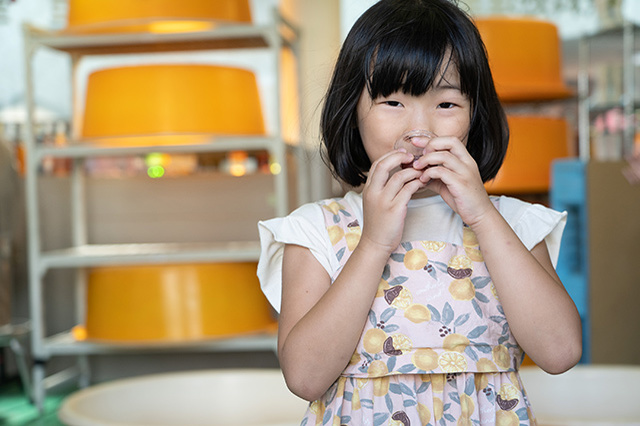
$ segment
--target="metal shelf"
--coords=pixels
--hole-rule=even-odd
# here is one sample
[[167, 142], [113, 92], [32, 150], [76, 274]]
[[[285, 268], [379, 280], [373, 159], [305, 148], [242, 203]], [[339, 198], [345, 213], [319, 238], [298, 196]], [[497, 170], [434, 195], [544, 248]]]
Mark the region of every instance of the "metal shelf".
[[[32, 337], [34, 401], [41, 410], [46, 389], [52, 384], [70, 380], [80, 375], [80, 383], [88, 383], [89, 370], [86, 355], [168, 351], [187, 351], [191, 352], [276, 350], [276, 338], [274, 332], [192, 342], [124, 343], [85, 341], [76, 341], [70, 331], [47, 336], [45, 324], [44, 274], [50, 269], [59, 268], [76, 269], [76, 300], [80, 305], [75, 319], [80, 323], [85, 283], [83, 268], [111, 265], [200, 262], [258, 261], [261, 247], [257, 241], [199, 243], [133, 244], [88, 244], [85, 205], [85, 176], [80, 161], [73, 161], [71, 177], [72, 247], [46, 251], [42, 250], [38, 170], [45, 157], [81, 159], [96, 157], [145, 155], [152, 152], [185, 153], [227, 152], [234, 150], [267, 150], [281, 166], [283, 171], [273, 176], [276, 200], [274, 204], [275, 215], [282, 216], [289, 212], [287, 152], [303, 149], [297, 144], [284, 140], [282, 135], [280, 89], [282, 75], [278, 58], [284, 48], [289, 48], [297, 55], [298, 30], [275, 11], [273, 22], [267, 25], [219, 24], [206, 31], [175, 33], [74, 33], [70, 31], [51, 31], [39, 29], [27, 24], [23, 26], [27, 116], [25, 141], [26, 153], [25, 195], [27, 204], [30, 306], [33, 328]], [[79, 62], [86, 55], [112, 55], [186, 51], [267, 49], [275, 58], [273, 73], [276, 77], [274, 92], [276, 96], [276, 123], [269, 136], [190, 134], [161, 134], [136, 137], [72, 140], [62, 146], [46, 146], [36, 143], [34, 128], [35, 97], [33, 64], [36, 51], [45, 48], [69, 54], [72, 64], [72, 101], [77, 102], [73, 92], [77, 90], [75, 80]], [[76, 368], [46, 377], [45, 363], [51, 356], [79, 356]], [[298, 187], [305, 188], [307, 175], [304, 167], [298, 166]], [[80, 108], [75, 103], [72, 110], [74, 120], [81, 116]], [[75, 120], [72, 134], [77, 137], [79, 126]], [[166, 144], [170, 135], [172, 142]]]
[[[278, 138], [272, 137], [240, 136], [221, 136], [206, 134], [196, 135], [157, 135], [143, 138], [157, 138], [170, 137], [178, 141], [174, 144], [136, 144], [137, 137], [106, 138], [81, 140], [74, 140], [63, 146], [50, 146], [36, 145], [34, 152], [37, 160], [41, 160], [45, 157], [56, 157], [79, 158], [106, 156], [128, 156], [149, 154], [154, 152], [177, 153], [191, 153], [226, 152], [239, 149], [248, 150], [264, 150], [271, 151], [281, 142]], [[187, 143], [181, 144], [179, 140], [183, 140]], [[295, 146], [291, 142], [287, 145]]]
[[[286, 27], [286, 31], [279, 31], [276, 25], [258, 26], [243, 24], [217, 24], [210, 29], [196, 32], [162, 33], [147, 33], [141, 32], [119, 33], [92, 33], [72, 32], [67, 30], [55, 31], [50, 31], [39, 29], [28, 24], [24, 25], [24, 30], [33, 42], [42, 46], [76, 55], [100, 55], [130, 53], [161, 52], [230, 49], [259, 48], [269, 47], [273, 43], [274, 37], [281, 37], [283, 42], [288, 45], [297, 35], [297, 29], [279, 16], [279, 23]], [[286, 37], [285, 32], [291, 35]]]
[[45, 349], [50, 356], [86, 355], [105, 354], [121, 354], [147, 352], [211, 352], [234, 351], [238, 352], [251, 351], [275, 351], [277, 347], [277, 339], [275, 333], [248, 334], [243, 336], [180, 342], [146, 342], [134, 343], [104, 342], [87, 340], [81, 341], [76, 340], [69, 331], [54, 335], [45, 339]]
[[41, 273], [52, 268], [78, 268], [98, 266], [133, 264], [201, 262], [257, 261], [260, 254], [260, 247], [259, 242], [255, 242], [226, 242], [204, 243], [172, 243], [160, 244], [156, 243], [91, 245], [84, 245], [65, 249], [49, 251], [42, 253], [41, 264]]

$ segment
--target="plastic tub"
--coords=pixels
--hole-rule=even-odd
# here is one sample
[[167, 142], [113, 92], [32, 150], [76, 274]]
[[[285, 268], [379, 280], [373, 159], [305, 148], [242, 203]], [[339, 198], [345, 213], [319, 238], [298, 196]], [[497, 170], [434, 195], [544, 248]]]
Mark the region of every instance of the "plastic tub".
[[236, 22], [241, 23], [251, 23], [251, 8], [248, 0], [146, 0], [142, 1], [120, 0], [69, 0], [68, 26], [65, 32], [94, 33], [119, 32], [161, 32], [194, 31], [207, 29], [218, 23]]
[[501, 100], [509, 102], [559, 99], [572, 96], [572, 92], [564, 83], [562, 73], [562, 57], [560, 41], [557, 28], [553, 22], [527, 17], [491, 16], [477, 19], [476, 23], [486, 47], [493, 76], [498, 94]]
[[231, 262], [222, 263], [110, 266], [91, 269], [88, 276], [86, 338], [119, 342], [182, 342], [260, 332], [273, 332], [277, 325], [269, 304], [260, 289], [255, 262]]
[[486, 184], [487, 189], [494, 194], [505, 193], [538, 193], [548, 191], [550, 186], [551, 164], [554, 159], [569, 157], [569, 130], [567, 121], [560, 118], [529, 116], [507, 116], [510, 129], [510, 137], [508, 150], [504, 162], [495, 179]]
[[89, 387], [72, 394], [64, 400], [58, 413], [60, 420], [69, 426], [151, 426], [155, 425], [172, 426], [221, 425], [256, 426], [260, 425], [281, 426], [298, 425], [303, 417], [308, 403], [292, 394], [286, 387], [281, 371], [277, 369], [229, 369], [157, 374], [117, 380]]
[[[258, 86], [255, 74], [249, 70], [233, 67], [187, 64], [158, 64], [103, 69], [89, 74], [81, 133], [82, 138], [106, 138], [104, 144], [113, 143], [112, 138], [155, 136], [150, 139], [150, 144], [162, 144], [162, 136], [169, 136], [167, 143], [177, 144], [174, 135], [214, 134], [229, 135], [265, 135], [265, 129]], [[92, 139], [93, 144], [101, 141]]]
[[539, 426], [569, 426], [640, 425], [640, 406], [635, 386], [640, 382], [640, 366], [590, 365], [579, 365], [562, 375], [549, 375], [537, 367], [525, 367], [521, 369], [521, 376]]

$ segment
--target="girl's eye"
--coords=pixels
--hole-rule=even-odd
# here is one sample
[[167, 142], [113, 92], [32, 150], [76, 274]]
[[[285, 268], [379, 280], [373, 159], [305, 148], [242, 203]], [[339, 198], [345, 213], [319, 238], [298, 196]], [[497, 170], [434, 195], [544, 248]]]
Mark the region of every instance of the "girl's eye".
[[398, 107], [403, 105], [398, 101], [388, 100], [387, 100], [383, 102], [385, 103], [384, 104], [394, 107]]
[[449, 102], [443, 102], [439, 104], [438, 107], [444, 109], [450, 109], [456, 106], [454, 105], [456, 104]]

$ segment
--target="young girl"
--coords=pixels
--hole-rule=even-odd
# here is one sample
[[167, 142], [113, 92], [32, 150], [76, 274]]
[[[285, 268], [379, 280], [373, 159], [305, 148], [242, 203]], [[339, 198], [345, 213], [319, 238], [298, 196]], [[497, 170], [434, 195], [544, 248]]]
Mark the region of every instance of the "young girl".
[[[495, 177], [505, 154], [508, 136], [506, 120], [495, 91], [482, 41], [470, 18], [450, 0], [380, 0], [355, 23], [342, 48], [324, 106], [321, 125], [326, 152], [335, 175], [354, 188], [364, 184], [361, 193], [349, 192], [345, 196], [303, 206], [288, 216], [259, 223], [262, 249], [258, 272], [264, 292], [279, 313], [278, 355], [288, 387], [297, 395], [311, 402], [302, 425], [506, 425], [535, 424], [518, 372], [525, 351], [541, 368], [552, 374], [564, 372], [577, 363], [581, 355], [581, 326], [577, 311], [553, 269], [566, 215], [507, 197], [489, 198], [482, 183]], [[404, 148], [394, 149], [394, 142], [407, 131], [428, 131], [432, 136], [413, 139], [423, 155], [413, 156]]]

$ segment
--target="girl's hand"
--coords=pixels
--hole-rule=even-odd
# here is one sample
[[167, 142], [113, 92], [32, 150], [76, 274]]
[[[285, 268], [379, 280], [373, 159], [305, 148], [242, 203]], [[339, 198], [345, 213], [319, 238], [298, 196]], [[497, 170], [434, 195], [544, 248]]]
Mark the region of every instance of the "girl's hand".
[[408, 203], [414, 193], [425, 185], [419, 178], [423, 171], [410, 167], [397, 171], [403, 163], [408, 163], [413, 159], [412, 155], [402, 150], [388, 152], [372, 164], [363, 191], [363, 228], [360, 243], [371, 243], [374, 247], [381, 248], [390, 254], [400, 244]]
[[484, 187], [476, 162], [471, 156], [462, 142], [457, 137], [438, 137], [431, 140], [425, 148], [424, 155], [414, 162], [414, 168], [422, 170], [420, 180], [425, 183], [426, 188], [439, 194], [452, 209], [461, 216], [462, 220], [472, 228], [493, 206]]

